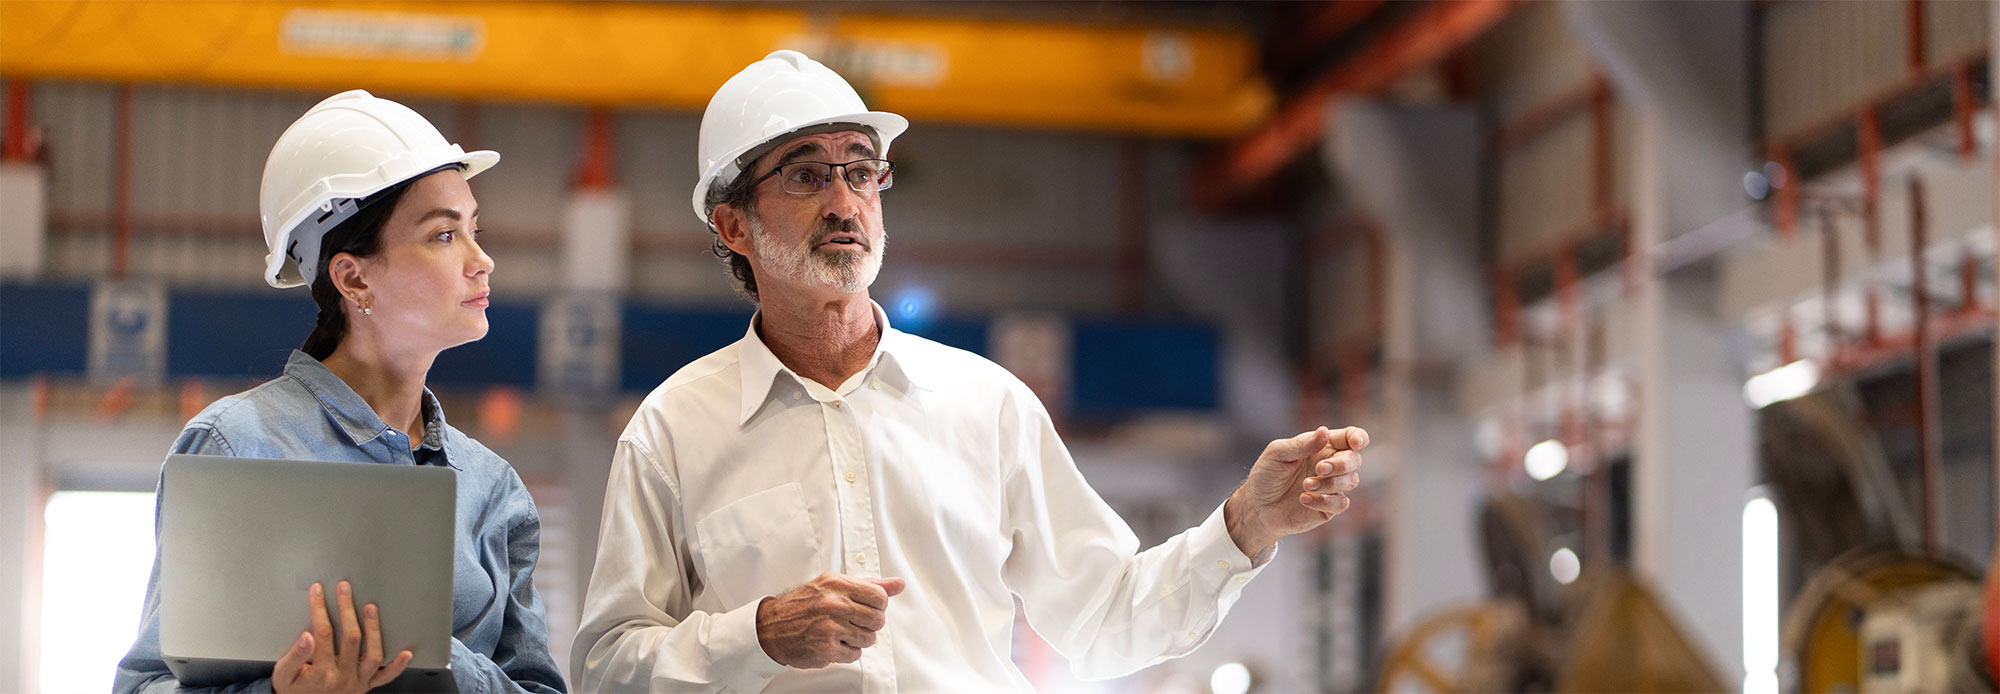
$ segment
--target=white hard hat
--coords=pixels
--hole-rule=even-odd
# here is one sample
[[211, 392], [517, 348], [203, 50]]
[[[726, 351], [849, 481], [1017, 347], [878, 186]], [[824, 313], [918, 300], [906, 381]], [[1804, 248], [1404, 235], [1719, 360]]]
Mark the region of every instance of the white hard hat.
[[322, 235], [360, 209], [364, 198], [444, 166], [461, 165], [468, 180], [499, 161], [499, 153], [488, 151], [465, 152], [459, 145], [449, 143], [430, 122], [403, 104], [373, 96], [362, 90], [352, 90], [329, 97], [306, 112], [281, 135], [266, 161], [260, 192], [261, 221], [268, 250], [264, 279], [279, 288], [311, 284], [316, 273]]
[[692, 197], [694, 212], [708, 224], [705, 198], [714, 185], [729, 185], [754, 156], [761, 156], [763, 146], [776, 144], [786, 136], [816, 126], [852, 123], [875, 138], [878, 155], [886, 158], [891, 141], [909, 127], [907, 119], [892, 113], [867, 110], [859, 95], [840, 75], [803, 54], [792, 50], [777, 50], [739, 72], [720, 87], [707, 106], [701, 125], [698, 146], [698, 181]]

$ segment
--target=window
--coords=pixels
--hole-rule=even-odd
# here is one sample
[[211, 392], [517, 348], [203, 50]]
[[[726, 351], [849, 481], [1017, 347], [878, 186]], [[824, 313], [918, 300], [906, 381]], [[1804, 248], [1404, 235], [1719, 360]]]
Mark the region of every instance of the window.
[[53, 494], [46, 505], [42, 588], [40, 662], [40, 689], [45, 692], [100, 692], [110, 690], [117, 664], [136, 638], [154, 551], [154, 498], [152, 493], [66, 491]]

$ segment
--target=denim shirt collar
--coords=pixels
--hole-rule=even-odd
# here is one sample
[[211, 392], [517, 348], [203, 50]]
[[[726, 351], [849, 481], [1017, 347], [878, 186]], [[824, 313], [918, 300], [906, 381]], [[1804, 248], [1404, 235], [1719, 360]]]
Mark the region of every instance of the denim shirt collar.
[[[294, 379], [311, 392], [327, 416], [355, 445], [360, 446], [383, 436], [391, 428], [352, 388], [315, 358], [300, 351], [293, 350], [284, 369], [286, 376]], [[446, 423], [442, 409], [432, 392], [426, 387], [422, 393], [421, 410], [426, 427], [418, 446], [445, 455], [447, 465], [457, 470], [457, 465], [451, 462], [444, 446]]]

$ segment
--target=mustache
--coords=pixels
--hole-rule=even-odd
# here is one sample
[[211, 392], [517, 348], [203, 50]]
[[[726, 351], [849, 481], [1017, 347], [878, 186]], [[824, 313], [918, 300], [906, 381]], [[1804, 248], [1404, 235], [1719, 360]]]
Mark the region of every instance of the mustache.
[[808, 248], [815, 248], [837, 233], [844, 233], [853, 234], [864, 248], [872, 251], [872, 243], [858, 221], [850, 218], [834, 219], [828, 219], [822, 218], [814, 223]]

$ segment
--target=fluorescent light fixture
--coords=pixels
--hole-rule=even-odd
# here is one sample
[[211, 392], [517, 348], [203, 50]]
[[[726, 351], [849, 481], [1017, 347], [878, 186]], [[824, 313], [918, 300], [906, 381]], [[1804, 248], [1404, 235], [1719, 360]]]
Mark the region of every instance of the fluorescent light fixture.
[[1540, 442], [1530, 447], [1524, 456], [1524, 466], [1530, 477], [1537, 481], [1545, 481], [1561, 473], [1566, 469], [1569, 457], [1566, 446], [1559, 441], [1551, 439]]
[[1745, 382], [1744, 397], [1752, 407], [1760, 409], [1773, 403], [1798, 397], [1811, 391], [1818, 383], [1821, 374], [1818, 366], [1809, 360], [1799, 360], [1752, 377]]
[[1742, 518], [1743, 545], [1742, 550], [1743, 639], [1745, 675], [1744, 690], [1747, 694], [1760, 692], [1775, 694], [1778, 690], [1777, 667], [1779, 663], [1779, 528], [1776, 507], [1762, 489], [1758, 487], [1744, 507]]
[[1549, 567], [1552, 575], [1559, 583], [1567, 585], [1576, 580], [1580, 574], [1580, 561], [1577, 555], [1569, 548], [1563, 547], [1554, 552], [1550, 560]]
[[1213, 672], [1210, 679], [1210, 686], [1213, 694], [1246, 694], [1251, 684], [1251, 674], [1246, 666], [1237, 662], [1230, 662], [1217, 667]]

